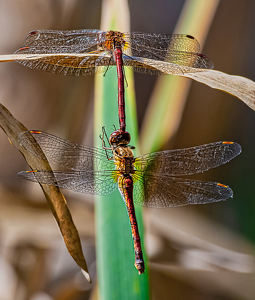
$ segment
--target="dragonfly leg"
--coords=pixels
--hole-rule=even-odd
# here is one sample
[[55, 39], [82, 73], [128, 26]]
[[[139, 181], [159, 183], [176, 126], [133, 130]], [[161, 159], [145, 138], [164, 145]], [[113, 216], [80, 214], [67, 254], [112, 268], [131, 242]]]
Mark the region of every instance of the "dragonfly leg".
[[122, 70], [124, 78], [125, 83], [126, 87], [125, 85], [126, 89], [128, 86], [128, 81], [127, 81], [125, 73], [124, 66], [122, 66]]
[[108, 160], [112, 160], [113, 158], [114, 157], [109, 157], [107, 150], [113, 150], [113, 148], [111, 147], [106, 147], [104, 137], [105, 135], [108, 142], [108, 143], [110, 146], [109, 141], [104, 125], [102, 128], [102, 135], [100, 135], [100, 139], [102, 140], [102, 148], [105, 150], [106, 156]]
[[102, 128], [102, 134], [99, 135], [101, 136], [99, 136], [102, 141], [102, 148], [104, 149], [108, 149], [105, 144], [104, 136], [106, 136], [106, 138], [108, 142], [109, 145], [109, 142], [106, 132], [104, 125]]
[[105, 71], [103, 75], [105, 77], [107, 72], [109, 69], [112, 58], [112, 57], [111, 55], [109, 62]]

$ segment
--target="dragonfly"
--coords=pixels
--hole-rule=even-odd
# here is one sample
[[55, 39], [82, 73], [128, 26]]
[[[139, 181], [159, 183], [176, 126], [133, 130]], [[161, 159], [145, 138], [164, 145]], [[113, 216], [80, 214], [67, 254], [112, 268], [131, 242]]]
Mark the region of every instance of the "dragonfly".
[[61, 187], [77, 192], [101, 195], [108, 195], [118, 189], [125, 203], [130, 221], [135, 257], [135, 266], [139, 274], [143, 274], [145, 269], [139, 233], [135, 212], [134, 203], [143, 206], [157, 208], [165, 208], [196, 204], [204, 204], [216, 202], [233, 197], [233, 193], [230, 187], [217, 182], [210, 182], [181, 178], [180, 176], [195, 174], [211, 169], [226, 163], [241, 153], [241, 147], [238, 143], [225, 141], [212, 143], [190, 148], [156, 152], [140, 156], [135, 158], [130, 144], [130, 136], [128, 132], [123, 133], [118, 128], [110, 136], [108, 141], [109, 147], [105, 147], [104, 132], [102, 138], [102, 148], [98, 148], [80, 145], [41, 131], [26, 131], [19, 135], [19, 142], [34, 155], [41, 157], [40, 153], [36, 149], [35, 144], [38, 143], [51, 164], [57, 166], [57, 170], [51, 171], [40, 170], [24, 171], [17, 174], [28, 180]]
[[126, 128], [125, 117], [124, 84], [124, 75], [123, 66], [127, 66], [131, 68], [135, 71], [153, 75], [164, 74], [181, 74], [193, 72], [197, 72], [202, 69], [212, 69], [213, 65], [212, 61], [204, 55], [199, 53], [199, 43], [193, 36], [181, 34], [163, 34], [134, 32], [128, 33], [123, 33], [116, 31], [86, 30], [56, 31], [58, 30], [41, 30], [31, 31], [26, 37], [24, 42], [25, 46], [17, 50], [14, 54], [19, 54], [19, 57], [15, 56], [17, 62], [30, 68], [46, 71], [58, 74], [79, 76], [82, 75], [88, 75], [106, 71], [111, 66], [116, 65], [118, 81], [118, 107], [120, 130], [124, 133]]

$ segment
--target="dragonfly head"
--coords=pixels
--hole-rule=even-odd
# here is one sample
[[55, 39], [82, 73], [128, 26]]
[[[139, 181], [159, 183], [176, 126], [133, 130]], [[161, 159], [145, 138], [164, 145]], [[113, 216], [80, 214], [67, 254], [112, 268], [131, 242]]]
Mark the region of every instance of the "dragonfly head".
[[131, 139], [130, 134], [126, 131], [122, 132], [119, 130], [115, 130], [110, 136], [109, 141], [110, 145], [114, 147], [121, 145], [125, 145], [129, 144], [129, 143]]

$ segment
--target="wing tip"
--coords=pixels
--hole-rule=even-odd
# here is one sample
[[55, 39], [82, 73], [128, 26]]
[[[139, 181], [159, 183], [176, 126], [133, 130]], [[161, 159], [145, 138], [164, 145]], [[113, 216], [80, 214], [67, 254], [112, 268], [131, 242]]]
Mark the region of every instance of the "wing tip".
[[219, 194], [222, 195], [223, 199], [222, 197], [222, 200], [226, 200], [230, 198], [233, 198], [233, 191], [229, 186], [219, 183], [217, 183], [217, 185], [219, 189]]

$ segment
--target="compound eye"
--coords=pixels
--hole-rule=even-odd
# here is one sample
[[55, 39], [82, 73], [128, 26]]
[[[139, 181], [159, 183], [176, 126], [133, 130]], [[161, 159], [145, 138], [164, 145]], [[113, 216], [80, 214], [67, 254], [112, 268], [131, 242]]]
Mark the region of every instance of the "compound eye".
[[118, 142], [118, 133], [120, 132], [117, 131], [115, 131], [110, 135], [109, 142], [111, 146], [116, 146], [116, 145]]
[[123, 143], [124, 144], [126, 145], [130, 143], [131, 138], [129, 133], [125, 131], [123, 134], [123, 139], [122, 137]]
[[114, 146], [115, 147], [119, 145], [127, 145], [130, 141], [131, 140], [130, 135], [129, 133], [125, 131], [126, 132], [121, 132], [118, 130], [117, 130], [113, 132], [110, 137], [109, 140], [110, 145]]

